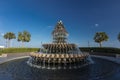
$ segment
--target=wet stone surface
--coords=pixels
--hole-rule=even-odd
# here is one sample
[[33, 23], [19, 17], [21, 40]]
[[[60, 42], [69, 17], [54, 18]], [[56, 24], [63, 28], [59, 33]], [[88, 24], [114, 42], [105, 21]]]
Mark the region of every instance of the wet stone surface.
[[120, 80], [120, 65], [117, 64], [109, 61], [97, 58], [92, 58], [94, 62], [94, 64], [91, 64], [82, 68], [78, 69], [61, 69], [53, 70], [43, 69], [39, 69], [31, 67], [28, 64], [27, 66], [27, 62], [28, 58], [23, 59], [15, 60], [4, 63], [0, 65], [0, 80]]

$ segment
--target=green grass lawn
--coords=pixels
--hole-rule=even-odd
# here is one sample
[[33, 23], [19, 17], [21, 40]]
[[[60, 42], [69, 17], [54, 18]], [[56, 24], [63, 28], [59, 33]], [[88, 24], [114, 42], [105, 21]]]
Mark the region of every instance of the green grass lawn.
[[[101, 47], [80, 47], [80, 50], [83, 52], [92, 52], [90, 51], [95, 52], [101, 52], [102, 54], [102, 52], [107, 54], [108, 53], [116, 54], [120, 54], [120, 48], [115, 48], [105, 47], [99, 48]], [[3, 53], [18, 53], [31, 52], [38, 52], [40, 48], [3, 48], [5, 49], [0, 49], [0, 55]]]
[[5, 53], [17, 53], [30, 52], [38, 52], [39, 48], [3, 48], [5, 49], [0, 49], [0, 54]]

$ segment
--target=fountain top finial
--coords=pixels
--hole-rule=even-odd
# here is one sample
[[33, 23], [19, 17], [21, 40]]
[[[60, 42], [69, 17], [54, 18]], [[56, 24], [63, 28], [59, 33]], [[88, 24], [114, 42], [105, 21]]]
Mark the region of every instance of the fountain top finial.
[[60, 24], [63, 24], [62, 20], [61, 20], [57, 22]]
[[53, 42], [56, 43], [66, 43], [67, 38], [68, 34], [68, 33], [65, 28], [62, 21], [61, 20], [59, 21], [58, 22], [54, 29], [52, 33], [53, 37]]

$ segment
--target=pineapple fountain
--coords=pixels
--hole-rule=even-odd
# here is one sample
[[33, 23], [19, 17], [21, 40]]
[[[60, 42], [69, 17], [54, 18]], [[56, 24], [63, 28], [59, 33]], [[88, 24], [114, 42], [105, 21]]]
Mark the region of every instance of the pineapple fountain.
[[78, 48], [76, 44], [69, 44], [67, 41], [68, 32], [66, 30], [62, 22], [63, 21], [59, 21], [55, 27], [52, 33], [53, 38], [53, 42], [50, 44], [43, 44], [42, 47], [44, 48], [40, 49], [40, 52], [34, 53], [35, 52], [31, 53], [30, 52], [30, 57], [27, 63], [31, 66], [34, 67], [46, 69], [73, 69], [80, 68], [87, 65], [91, 63], [90, 57], [88, 53], [82, 53], [79, 48]]

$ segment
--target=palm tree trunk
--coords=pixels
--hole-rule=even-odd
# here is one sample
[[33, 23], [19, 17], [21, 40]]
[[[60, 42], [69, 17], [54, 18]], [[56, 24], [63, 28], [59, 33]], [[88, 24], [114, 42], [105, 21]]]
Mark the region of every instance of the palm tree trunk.
[[6, 48], [8, 48], [8, 40], [6, 38], [5, 46], [6, 44]]
[[100, 47], [102, 47], [102, 42], [99, 43]]
[[24, 46], [24, 42], [22, 40], [22, 49]]
[[8, 48], [10, 48], [10, 39], [8, 39]]

